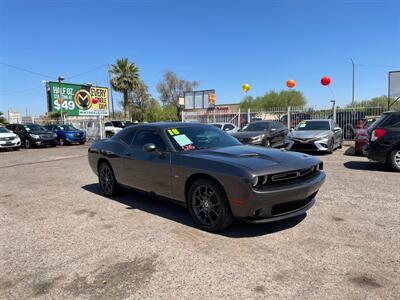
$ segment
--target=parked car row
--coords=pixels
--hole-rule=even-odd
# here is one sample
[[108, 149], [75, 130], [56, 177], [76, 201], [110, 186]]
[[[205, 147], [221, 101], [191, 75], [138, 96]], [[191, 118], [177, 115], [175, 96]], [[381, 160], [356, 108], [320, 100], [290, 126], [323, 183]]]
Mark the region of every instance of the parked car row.
[[213, 123], [213, 125], [229, 133], [236, 138], [242, 143], [252, 145], [268, 147], [284, 147], [288, 150], [301, 151], [319, 151], [331, 153], [336, 149], [342, 147], [343, 140], [341, 128], [331, 119], [320, 119], [318, 120], [304, 120], [298, 123], [297, 127], [293, 131], [289, 132], [288, 128], [279, 121], [255, 121], [248, 124], [241, 129], [235, 128], [237, 130], [224, 130], [226, 124], [220, 123]]
[[85, 132], [70, 125], [64, 125], [56, 124], [41, 126], [37, 124], [10, 124], [5, 127], [0, 125], [0, 148], [10, 148], [14, 150], [19, 150], [21, 146], [27, 149], [34, 147], [47, 146], [55, 147], [57, 144], [61, 146], [74, 143], [84, 144], [86, 141], [86, 136]]

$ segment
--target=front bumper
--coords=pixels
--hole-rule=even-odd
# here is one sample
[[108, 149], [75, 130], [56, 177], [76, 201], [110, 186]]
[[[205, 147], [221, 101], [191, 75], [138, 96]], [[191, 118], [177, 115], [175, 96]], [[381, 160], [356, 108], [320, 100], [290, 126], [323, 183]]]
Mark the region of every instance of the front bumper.
[[65, 140], [70, 143], [79, 142], [86, 142], [86, 138], [85, 136], [79, 137], [71, 136], [67, 136], [66, 135]]
[[32, 140], [33, 143], [37, 146], [54, 145], [58, 144], [57, 143], [57, 139], [55, 138], [51, 139], [42, 139]]
[[0, 148], [5, 149], [5, 148], [9, 148], [20, 147], [21, 146], [21, 142], [20, 139], [13, 139], [15, 140], [0, 141]]
[[312, 141], [308, 141], [288, 140], [288, 138], [285, 142], [285, 148], [286, 150], [297, 151], [320, 151], [322, 152], [329, 151], [329, 141], [326, 139], [316, 140]]
[[314, 198], [324, 182], [326, 177], [325, 172], [321, 171], [309, 178], [301, 178], [290, 182], [277, 184], [265, 187], [260, 190], [251, 190], [247, 195], [246, 199], [230, 198], [231, 208], [232, 212], [235, 217], [246, 218], [247, 221], [260, 223], [261, 222], [269, 222], [282, 219], [289, 218], [302, 213], [311, 208], [315, 201]]

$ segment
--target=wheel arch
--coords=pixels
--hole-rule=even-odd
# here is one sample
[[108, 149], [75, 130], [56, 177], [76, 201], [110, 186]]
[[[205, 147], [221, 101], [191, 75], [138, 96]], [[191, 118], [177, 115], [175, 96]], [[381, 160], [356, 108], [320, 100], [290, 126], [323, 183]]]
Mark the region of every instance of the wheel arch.
[[386, 161], [388, 162], [390, 158], [391, 153], [395, 150], [400, 149], [400, 142], [399, 142], [393, 146], [388, 153], [386, 157]]
[[112, 166], [111, 164], [106, 158], [102, 157], [98, 159], [97, 163], [97, 167], [96, 168], [98, 173], [100, 165], [100, 164], [104, 162], [108, 164], [111, 168], [112, 170]]
[[207, 179], [213, 182], [219, 186], [224, 194], [227, 200], [228, 200], [227, 194], [225, 190], [224, 185], [218, 179], [211, 175], [204, 173], [194, 173], [188, 177], [185, 183], [185, 201], [187, 205], [190, 187], [194, 184], [193, 183], [200, 179]]

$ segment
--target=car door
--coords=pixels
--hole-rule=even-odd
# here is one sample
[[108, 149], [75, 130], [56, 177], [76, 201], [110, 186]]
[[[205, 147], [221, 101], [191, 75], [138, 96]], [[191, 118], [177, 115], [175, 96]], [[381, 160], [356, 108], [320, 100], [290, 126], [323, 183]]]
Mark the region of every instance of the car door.
[[[170, 152], [165, 143], [162, 137], [156, 129], [139, 129], [135, 135], [126, 158], [125, 168], [128, 175], [129, 186], [148, 192], [152, 192], [159, 195], [167, 197], [171, 197], [171, 177]], [[158, 151], [152, 152], [146, 152], [143, 150], [143, 146], [148, 143], [152, 143], [156, 145]]]
[[283, 144], [283, 142], [285, 134], [282, 127], [279, 126], [277, 122], [272, 122], [269, 129], [270, 136], [271, 146], [275, 146]]
[[26, 139], [28, 134], [25, 129], [22, 125], [16, 125], [15, 132], [20, 138], [23, 143], [24, 143]]

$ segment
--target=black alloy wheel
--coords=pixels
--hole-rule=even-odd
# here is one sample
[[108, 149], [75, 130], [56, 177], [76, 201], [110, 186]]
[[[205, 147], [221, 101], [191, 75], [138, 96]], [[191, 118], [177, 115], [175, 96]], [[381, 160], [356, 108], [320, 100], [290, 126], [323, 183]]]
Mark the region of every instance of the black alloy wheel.
[[99, 167], [98, 172], [99, 179], [99, 183], [101, 190], [105, 196], [113, 196], [116, 192], [117, 187], [117, 183], [112, 169], [108, 162], [102, 162]]
[[217, 184], [210, 180], [206, 179], [200, 179], [192, 185], [189, 192], [188, 207], [191, 216], [198, 227], [207, 231], [216, 231], [221, 230], [229, 226], [233, 221], [233, 217], [224, 192], [222, 190]]

